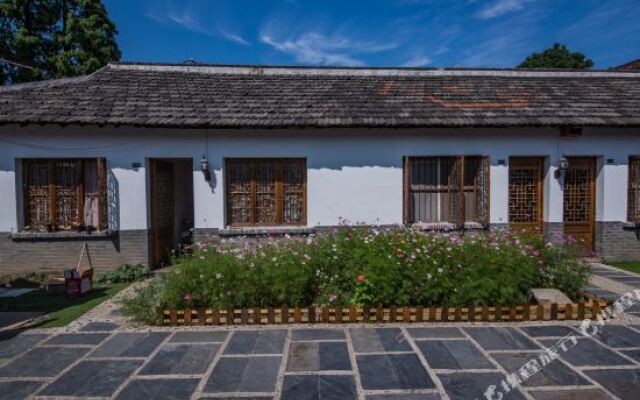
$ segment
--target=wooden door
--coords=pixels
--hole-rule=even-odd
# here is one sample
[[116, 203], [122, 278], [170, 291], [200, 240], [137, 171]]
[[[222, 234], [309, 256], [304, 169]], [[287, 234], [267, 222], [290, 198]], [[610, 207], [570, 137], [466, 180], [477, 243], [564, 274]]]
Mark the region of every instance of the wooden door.
[[159, 160], [151, 160], [150, 165], [150, 188], [152, 241], [151, 246], [152, 265], [156, 267], [170, 260], [171, 251], [174, 247], [175, 209], [174, 172], [173, 165], [171, 162]]
[[564, 193], [563, 209], [564, 231], [565, 235], [572, 236], [577, 240], [583, 243], [586, 250], [593, 250], [594, 246], [595, 220], [595, 193], [596, 161], [595, 157], [568, 157], [569, 167], [564, 177], [563, 187]]
[[509, 216], [510, 226], [513, 231], [542, 232], [543, 201], [544, 157], [511, 157], [509, 161]]

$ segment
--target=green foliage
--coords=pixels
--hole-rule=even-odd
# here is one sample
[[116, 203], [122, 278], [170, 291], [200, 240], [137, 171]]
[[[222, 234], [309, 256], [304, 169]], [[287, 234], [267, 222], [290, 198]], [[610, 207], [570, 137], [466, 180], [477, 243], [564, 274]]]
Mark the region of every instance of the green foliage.
[[[115, 39], [117, 31], [104, 6], [100, 0], [6, 0], [0, 3], [0, 57], [5, 61], [0, 61], [0, 80], [3, 84], [64, 77], [90, 73], [105, 65], [108, 61], [119, 60], [121, 55]], [[25, 65], [32, 68], [22, 67], [14, 63]]]
[[589, 267], [580, 262], [579, 251], [570, 243], [549, 244], [539, 236], [517, 236], [504, 233], [457, 234], [428, 234], [409, 229], [377, 230], [357, 227], [339, 229], [334, 232], [304, 237], [259, 239], [257, 243], [245, 239], [219, 240], [197, 244], [192, 253], [181, 257], [177, 268], [156, 278], [155, 282], [125, 304], [129, 313], [147, 321], [154, 319], [157, 307], [176, 308], [201, 306], [221, 309], [246, 307], [330, 305], [418, 305], [431, 306], [510, 305], [527, 303], [528, 289], [536, 287], [554, 287], [575, 298], [579, 297], [590, 273]]
[[123, 264], [114, 270], [98, 275], [95, 279], [95, 283], [122, 283], [138, 281], [147, 278], [151, 272], [148, 267], [141, 264], [132, 265], [128, 264]]
[[570, 52], [565, 45], [555, 43], [551, 48], [547, 49], [540, 53], [534, 53], [526, 58], [517, 68], [536, 69], [552, 68], [559, 69], [589, 69], [593, 67], [593, 61], [587, 58], [583, 53], [577, 52]]

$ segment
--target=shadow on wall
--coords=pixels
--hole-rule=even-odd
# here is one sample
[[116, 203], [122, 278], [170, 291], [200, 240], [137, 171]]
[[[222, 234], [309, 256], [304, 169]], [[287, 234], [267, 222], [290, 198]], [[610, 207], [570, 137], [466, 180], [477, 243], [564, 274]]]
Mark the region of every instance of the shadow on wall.
[[119, 182], [111, 169], [108, 170], [107, 187], [107, 206], [108, 224], [109, 230], [114, 233], [113, 240], [113, 244], [117, 252], [120, 252], [120, 242], [118, 233], [120, 228], [119, 199]]

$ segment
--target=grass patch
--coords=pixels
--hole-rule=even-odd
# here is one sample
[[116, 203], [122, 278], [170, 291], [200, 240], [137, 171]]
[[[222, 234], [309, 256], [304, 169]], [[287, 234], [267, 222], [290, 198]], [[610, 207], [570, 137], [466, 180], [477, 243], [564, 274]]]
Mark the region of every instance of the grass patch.
[[640, 261], [626, 261], [624, 262], [616, 262], [608, 263], [606, 264], [611, 265], [621, 269], [636, 273], [640, 273]]
[[43, 289], [25, 294], [15, 298], [0, 298], [0, 311], [24, 311], [43, 312], [47, 314], [44, 320], [38, 323], [36, 327], [45, 328], [58, 327], [66, 325], [75, 320], [101, 303], [110, 298], [126, 287], [130, 283], [111, 283], [95, 286], [93, 290], [83, 297], [74, 299], [68, 298], [63, 294], [49, 294]]

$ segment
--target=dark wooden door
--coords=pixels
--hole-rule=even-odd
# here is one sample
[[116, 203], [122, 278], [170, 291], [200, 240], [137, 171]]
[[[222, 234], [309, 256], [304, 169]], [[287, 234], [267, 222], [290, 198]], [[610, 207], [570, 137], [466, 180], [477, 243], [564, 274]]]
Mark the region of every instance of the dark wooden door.
[[151, 247], [152, 259], [152, 265], [155, 267], [160, 266], [168, 261], [174, 247], [175, 213], [174, 169], [171, 162], [159, 160], [151, 160], [150, 165], [150, 188], [152, 239]]
[[568, 157], [569, 167], [564, 177], [563, 187], [564, 191], [563, 211], [564, 229], [565, 235], [570, 235], [582, 243], [583, 243], [586, 250], [593, 250], [594, 246], [595, 216], [595, 194], [596, 160], [594, 157]]
[[540, 232], [542, 228], [543, 200], [544, 157], [511, 157], [509, 161], [509, 220], [512, 231]]

